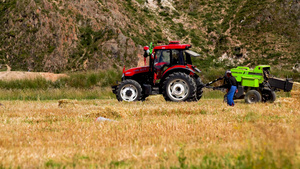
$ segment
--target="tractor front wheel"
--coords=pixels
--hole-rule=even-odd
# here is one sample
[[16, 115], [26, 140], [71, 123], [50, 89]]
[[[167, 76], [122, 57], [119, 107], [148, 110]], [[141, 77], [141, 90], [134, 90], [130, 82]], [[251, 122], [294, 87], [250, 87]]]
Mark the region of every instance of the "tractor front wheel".
[[197, 90], [196, 84], [194, 79], [188, 75], [184, 73], [177, 72], [168, 76], [163, 83], [163, 95], [166, 101], [173, 101], [178, 102], [183, 101], [187, 101], [192, 98], [195, 98], [196, 96], [196, 88]]
[[121, 82], [121, 83], [117, 88], [117, 92], [116, 96], [119, 102], [120, 101], [125, 101], [129, 102], [134, 101], [140, 101], [141, 99], [142, 94], [142, 89], [139, 83], [134, 80], [125, 80]]
[[254, 103], [261, 102], [262, 98], [260, 93], [256, 90], [251, 90], [247, 92], [245, 96], [245, 102], [250, 104]]

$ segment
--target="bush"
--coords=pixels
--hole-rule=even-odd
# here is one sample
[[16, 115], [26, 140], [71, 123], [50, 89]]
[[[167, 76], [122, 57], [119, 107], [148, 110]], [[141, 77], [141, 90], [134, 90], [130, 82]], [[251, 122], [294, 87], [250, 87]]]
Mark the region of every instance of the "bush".
[[64, 78], [59, 81], [63, 83], [64, 84], [60, 85], [60, 86], [64, 85], [69, 87], [80, 88], [91, 88], [96, 86], [105, 87], [112, 85], [116, 80], [120, 80], [121, 78], [121, 71], [115, 70], [107, 70], [109, 71], [91, 72], [86, 72], [88, 73], [83, 72], [71, 74], [70, 73], [70, 77]]
[[53, 83], [51, 81], [47, 81], [46, 79], [39, 77], [41, 78], [31, 79], [16, 80], [8, 81], [4, 81], [0, 80], [0, 88], [5, 89], [46, 89], [52, 86]]
[[54, 82], [50, 81], [47, 80], [41, 77], [34, 79], [24, 79], [20, 80], [4, 81], [0, 80], [0, 89], [42, 89], [44, 90], [50, 88], [76, 88], [89, 89], [95, 87], [107, 87], [114, 84], [116, 81], [121, 79], [121, 71], [117, 70], [106, 70], [108, 71], [92, 72], [85, 72], [75, 73], [69, 74], [69, 77], [62, 78]]

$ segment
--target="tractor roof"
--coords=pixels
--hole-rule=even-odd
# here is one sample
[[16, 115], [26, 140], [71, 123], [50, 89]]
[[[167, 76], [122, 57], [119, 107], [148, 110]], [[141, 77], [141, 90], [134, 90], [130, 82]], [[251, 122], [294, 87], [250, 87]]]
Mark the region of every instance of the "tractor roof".
[[201, 56], [201, 55], [195, 52], [190, 50], [188, 50], [184, 51], [194, 57], [196, 57]]
[[154, 50], [163, 49], [188, 49], [192, 47], [191, 45], [187, 44], [180, 44], [179, 41], [171, 41], [170, 40], [169, 45], [156, 46], [155, 45]]

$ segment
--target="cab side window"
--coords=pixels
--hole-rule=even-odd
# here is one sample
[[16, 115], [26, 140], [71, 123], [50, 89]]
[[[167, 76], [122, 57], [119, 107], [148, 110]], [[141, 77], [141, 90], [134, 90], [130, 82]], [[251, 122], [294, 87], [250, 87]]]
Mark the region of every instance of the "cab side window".
[[172, 50], [172, 64], [174, 65], [179, 64], [179, 54], [180, 54], [178, 50]]
[[183, 50], [172, 50], [172, 65], [185, 65], [185, 58]]

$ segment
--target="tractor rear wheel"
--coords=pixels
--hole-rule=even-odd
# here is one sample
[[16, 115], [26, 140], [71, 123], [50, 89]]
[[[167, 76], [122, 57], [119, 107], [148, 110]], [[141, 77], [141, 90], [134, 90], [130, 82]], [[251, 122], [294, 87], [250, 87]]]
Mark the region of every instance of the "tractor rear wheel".
[[121, 83], [117, 88], [117, 92], [116, 96], [119, 102], [120, 101], [125, 101], [129, 102], [134, 101], [140, 101], [142, 96], [142, 89], [139, 83], [134, 80], [125, 80], [121, 82]]
[[204, 85], [201, 80], [199, 76], [196, 80], [195, 78], [196, 87], [197, 85], [196, 94], [194, 98], [191, 98], [187, 101], [197, 101], [201, 99], [202, 97], [203, 91], [203, 87]]
[[196, 80], [197, 91], [196, 92], [196, 97], [197, 101], [201, 99], [202, 98], [203, 90], [202, 90], [204, 85], [201, 80], [199, 76]]
[[245, 96], [245, 102], [250, 104], [254, 103], [261, 102], [262, 98], [260, 93], [256, 90], [251, 90], [247, 92]]
[[177, 102], [184, 101], [188, 101], [188, 100], [196, 97], [196, 84], [194, 79], [185, 73], [177, 72], [168, 76], [163, 83], [163, 90], [162, 92], [164, 97], [166, 101], [173, 101]]

